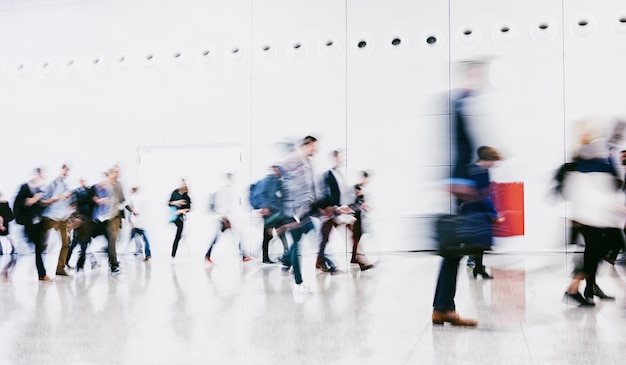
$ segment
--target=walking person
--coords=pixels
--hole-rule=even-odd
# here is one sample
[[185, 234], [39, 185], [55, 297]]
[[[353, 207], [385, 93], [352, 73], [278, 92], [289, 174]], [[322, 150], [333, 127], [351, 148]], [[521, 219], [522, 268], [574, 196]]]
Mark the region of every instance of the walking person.
[[[356, 184], [354, 187], [354, 202], [350, 206], [354, 213], [355, 221], [347, 226], [352, 232], [352, 240], [353, 244], [352, 249], [352, 253], [350, 263], [353, 264], [358, 264], [361, 271], [369, 270], [374, 267], [374, 264], [369, 261], [365, 254], [360, 248], [360, 242], [363, 235], [364, 234], [363, 221], [369, 209], [369, 205], [365, 198], [363, 191], [363, 188], [367, 180], [366, 179], [361, 182]], [[368, 174], [365, 171], [363, 173]]]
[[51, 278], [47, 276], [45, 267], [42, 256], [45, 248], [41, 226], [42, 214], [45, 207], [40, 203], [44, 195], [42, 188], [44, 184], [43, 170], [36, 167], [34, 176], [27, 182], [21, 185], [15, 198], [14, 205], [14, 211], [17, 223], [24, 225], [24, 231], [27, 240], [34, 244], [35, 248], [35, 261], [38, 277], [41, 282], [52, 282]]
[[0, 239], [5, 239], [9, 245], [5, 250], [0, 243], [0, 255], [11, 255], [15, 254], [15, 246], [10, 236], [9, 227], [9, 222], [13, 221], [15, 217], [13, 211], [9, 205], [8, 201], [4, 200], [1, 191], [0, 194]]
[[[281, 225], [284, 220], [283, 213], [283, 201], [282, 203], [283, 194], [282, 179], [280, 173], [279, 165], [272, 165], [272, 171], [266, 177], [256, 183], [254, 189], [251, 189], [250, 196], [251, 205], [255, 208], [259, 209], [264, 221], [262, 247], [262, 257], [263, 263], [270, 264], [276, 263], [269, 258], [269, 245], [273, 237], [273, 231]], [[278, 235], [283, 245], [283, 257], [288, 250], [288, 243], [285, 233], [282, 232]]]
[[150, 243], [145, 232], [145, 223], [143, 218], [144, 206], [145, 208], [144, 200], [140, 192], [140, 188], [136, 186], [131, 188], [130, 205], [132, 206], [133, 212], [129, 217], [131, 228], [131, 233], [130, 240], [136, 242], [136, 248], [135, 255], [144, 254], [144, 261], [149, 261], [151, 257]]
[[214, 210], [220, 217], [219, 228], [210, 245], [205, 255], [206, 262], [211, 263], [213, 262], [211, 257], [212, 251], [215, 245], [222, 236], [225, 231], [229, 230], [238, 242], [238, 248], [243, 262], [247, 262], [252, 260], [252, 257], [246, 254], [242, 247], [241, 238], [233, 228], [232, 224], [236, 210], [240, 208], [240, 200], [239, 195], [235, 194], [233, 182], [233, 176], [230, 172], [225, 175], [226, 183], [215, 195]]
[[[0, 278], [7, 280], [12, 269], [15, 265], [16, 261], [15, 246], [10, 236], [9, 227], [9, 223], [15, 219], [14, 214], [8, 202], [3, 199], [1, 191], [0, 194], [0, 255], [4, 255], [9, 256], [9, 260], [5, 266], [0, 271]], [[3, 244], [5, 249], [3, 251]]]
[[[488, 171], [500, 158], [499, 154], [493, 147], [482, 146], [478, 148], [478, 160], [469, 167], [467, 177], [473, 181], [475, 192], [472, 197], [466, 196], [460, 208], [460, 214], [471, 221], [477, 233], [472, 235], [465, 243], [470, 246], [488, 249], [492, 246], [493, 240], [492, 222], [500, 223], [504, 221], [504, 217], [500, 216], [492, 203], [489, 190], [490, 180]], [[476, 326], [478, 322], [472, 319], [462, 319], [456, 311], [455, 299], [458, 269], [462, 255], [443, 256], [437, 282], [433, 303], [432, 324], [443, 324], [447, 322], [457, 326]]]
[[62, 164], [60, 175], [56, 178], [46, 187], [44, 196], [41, 203], [45, 208], [42, 214], [41, 228], [43, 236], [42, 239], [45, 245], [48, 239], [49, 230], [53, 229], [59, 232], [61, 239], [61, 248], [58, 259], [56, 271], [56, 276], [70, 276], [65, 270], [70, 244], [68, 220], [72, 212], [70, 205], [70, 200], [71, 193], [65, 181], [69, 175], [70, 167], [66, 164]]
[[286, 218], [285, 225], [281, 226], [278, 232], [289, 231], [293, 242], [283, 260], [284, 269], [293, 268], [294, 278], [294, 285], [293, 289], [295, 293], [309, 293], [313, 291], [310, 287], [304, 284], [301, 271], [300, 250], [300, 241], [305, 234], [315, 229], [312, 220], [312, 215], [317, 213], [317, 210], [313, 210], [313, 204], [317, 201], [316, 196], [312, 159], [317, 150], [317, 139], [312, 136], [305, 136], [295, 152], [287, 160], [280, 164], [279, 169], [284, 182], [283, 214]]
[[174, 260], [178, 249], [178, 246], [182, 236], [186, 214], [191, 210], [191, 200], [188, 193], [188, 188], [185, 179], [181, 179], [180, 186], [172, 192], [168, 204], [173, 213], [173, 217], [171, 221], [176, 227], [176, 234], [172, 246], [171, 256]]
[[[79, 187], [72, 191], [72, 204], [74, 208], [74, 213], [71, 217], [72, 233], [72, 238], [66, 261], [66, 267], [71, 268], [69, 264], [71, 257], [76, 246], [80, 246], [81, 251], [76, 268], [77, 273], [82, 270], [85, 259], [86, 251], [87, 247], [91, 240], [92, 235], [93, 223], [92, 217], [95, 206], [94, 198], [95, 194], [93, 187], [88, 186], [84, 178], [79, 178]], [[97, 262], [91, 254], [92, 269], [94, 268]]]
[[[572, 219], [581, 224], [581, 230], [585, 243], [582, 267], [578, 266], [575, 270], [563, 298], [566, 303], [573, 303], [586, 307], [594, 306], [593, 296], [611, 300], [615, 298], [603, 293], [596, 281], [596, 275], [599, 262], [605, 257], [612, 247], [623, 246], [624, 242], [621, 232], [626, 220], [626, 212], [624, 206], [624, 196], [620, 186], [622, 182], [608, 156], [608, 148], [605, 139], [594, 134], [594, 126], [589, 126], [591, 129], [583, 133], [574, 171], [568, 172], [564, 182], [563, 194], [572, 204]], [[580, 282], [586, 280], [584, 296], [579, 293]]]
[[134, 212], [128, 201], [126, 201], [121, 183], [119, 181], [120, 170], [118, 166], [114, 166], [108, 170], [108, 176], [110, 193], [109, 218], [107, 226], [108, 253], [109, 259], [109, 264], [112, 275], [116, 275], [120, 273], [119, 264], [117, 257], [117, 251], [116, 246], [119, 233], [122, 226], [122, 220], [125, 215], [124, 210], [127, 210], [131, 213], [135, 213]]

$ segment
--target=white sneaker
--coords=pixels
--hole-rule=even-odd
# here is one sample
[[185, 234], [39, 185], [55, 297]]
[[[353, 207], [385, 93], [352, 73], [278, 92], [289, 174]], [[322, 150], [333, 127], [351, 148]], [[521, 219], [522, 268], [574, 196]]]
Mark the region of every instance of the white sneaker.
[[313, 293], [313, 292], [312, 288], [308, 287], [307, 285], [303, 283], [297, 284], [294, 283], [293, 285], [293, 289], [294, 293], [302, 294]]

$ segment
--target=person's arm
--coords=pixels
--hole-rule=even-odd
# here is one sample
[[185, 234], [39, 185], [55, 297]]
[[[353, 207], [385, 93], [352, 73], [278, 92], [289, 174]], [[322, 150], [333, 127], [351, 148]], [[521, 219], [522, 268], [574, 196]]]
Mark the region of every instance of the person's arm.
[[171, 206], [180, 207], [186, 204], [186, 200], [179, 194], [177, 194], [177, 190], [173, 191], [167, 206]]
[[42, 199], [44, 195], [42, 192], [38, 192], [34, 194], [31, 197], [31, 193], [30, 188], [27, 184], [23, 184], [21, 188], [19, 194], [26, 197], [24, 200], [24, 204], [26, 207], [30, 207], [37, 203]]

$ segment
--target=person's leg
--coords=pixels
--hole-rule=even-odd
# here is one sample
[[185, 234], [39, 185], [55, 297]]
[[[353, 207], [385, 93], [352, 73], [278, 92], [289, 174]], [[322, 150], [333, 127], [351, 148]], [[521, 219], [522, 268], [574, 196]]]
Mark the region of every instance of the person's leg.
[[620, 252], [625, 249], [624, 235], [625, 229], [624, 232], [620, 229], [615, 228], [610, 230], [613, 232], [609, 233], [611, 239], [606, 241], [610, 244], [607, 247], [607, 252], [604, 257], [604, 260], [613, 265], [617, 259]]
[[270, 260], [269, 255], [269, 244], [271, 241], [273, 237], [272, 232], [273, 227], [267, 224], [268, 219], [264, 218], [263, 234], [262, 247], [262, 261], [265, 263], [274, 263]]
[[117, 272], [119, 265], [117, 258], [116, 249], [117, 240], [119, 232], [121, 225], [121, 218], [119, 217], [109, 219], [107, 227], [108, 248], [109, 264], [112, 272]]
[[86, 260], [86, 254], [88, 243], [88, 241], [78, 243], [80, 244], [80, 251], [79, 258], [76, 265], [76, 271], [78, 272], [83, 270], [84, 268], [84, 264]]
[[220, 220], [219, 227], [220, 227], [210, 245], [205, 255], [205, 258], [210, 261], [212, 250], [214, 246], [219, 239], [226, 228], [224, 222]]
[[70, 245], [66, 259], [65, 265], [69, 267], [69, 263], [74, 249], [79, 245], [79, 243], [76, 238], [78, 228], [75, 228], [72, 233], [72, 238], [70, 244]]
[[147, 259], [151, 258], [151, 253], [149, 241], [146, 234], [144, 229], [138, 229], [139, 234], [142, 239], [143, 239], [144, 245], [145, 246], [143, 251], [145, 255], [146, 260]]
[[181, 216], [179, 216], [174, 222], [177, 229], [172, 248], [171, 256], [173, 259], [176, 255], [178, 247], [178, 245], [182, 236], [182, 235], [184, 224], [183, 220]]
[[48, 281], [45, 268], [42, 257], [42, 254], [44, 250], [44, 244], [42, 240], [44, 236], [42, 232], [42, 227], [40, 222], [36, 224], [29, 224], [25, 225], [25, 231], [28, 238], [35, 246], [35, 261], [39, 280], [44, 280]]
[[312, 222], [308, 222], [303, 224], [303, 225], [292, 230], [292, 235], [293, 243], [289, 251], [290, 255], [289, 259], [290, 263], [293, 268], [295, 284], [299, 285], [303, 282], [301, 270], [301, 266], [299, 252], [299, 244], [302, 237], [305, 234], [313, 228]]
[[493, 277], [487, 273], [486, 269], [483, 263], [483, 260], [484, 252], [479, 252], [479, 253], [472, 255], [471, 256], [474, 262], [473, 273], [473, 277], [476, 279], [479, 274], [483, 279], [493, 279]]
[[285, 254], [288, 250], [289, 248], [287, 238], [285, 233], [284, 232], [280, 232], [282, 233], [279, 233], [279, 238], [281, 241], [283, 245], [283, 253]]
[[356, 219], [354, 223], [348, 226], [352, 233], [352, 243], [353, 241], [352, 249], [352, 253], [350, 263], [359, 263], [357, 255], [359, 254], [359, 244], [363, 233], [362, 230], [361, 212], [357, 210], [355, 213], [355, 217]]
[[602, 230], [604, 236], [590, 249], [589, 256], [589, 267], [585, 267], [585, 270], [588, 270], [587, 275], [586, 286], [584, 291], [584, 295], [588, 300], [593, 301], [594, 294], [602, 299], [616, 299], [605, 294], [604, 294], [597, 284], [596, 277], [598, 265], [607, 254], [611, 250], [621, 246], [624, 240], [621, 230], [616, 228], [607, 228]]
[[69, 238], [67, 228], [68, 228], [67, 221], [54, 221], [54, 228], [58, 230], [61, 236], [61, 250], [60, 250], [57, 264], [56, 273], [58, 275], [67, 275], [64, 268], [66, 263], [70, 246], [69, 242]]
[[136, 228], [132, 228], [131, 230], [131, 234], [130, 241], [131, 241], [135, 243], [135, 250], [134, 255], [136, 256], [142, 254], [143, 254], [143, 244], [141, 236], [141, 229]]
[[[583, 255], [583, 265], [582, 270], [576, 270], [570, 282], [564, 295], [564, 300], [575, 302], [582, 306], [592, 306], [594, 305], [593, 301], [589, 301], [580, 294], [579, 290], [580, 282], [585, 279], [589, 278], [591, 274], [595, 276], [594, 257], [598, 253], [594, 251], [594, 246], [603, 239], [603, 233], [601, 229], [587, 226], [581, 226], [581, 232], [585, 241], [585, 249]], [[596, 261], [595, 266], [596, 268], [598, 263]], [[590, 280], [594, 281], [594, 277]]]
[[334, 270], [335, 266], [331, 259], [325, 255], [325, 249], [327, 244], [329, 240], [330, 234], [332, 230], [336, 225], [331, 216], [325, 216], [325, 221], [323, 221], [320, 234], [320, 240], [317, 258], [316, 261], [316, 268], [317, 268], [323, 271], [330, 271]]
[[454, 300], [456, 291], [456, 287], [458, 270], [458, 265], [461, 259], [461, 255], [457, 257], [444, 257], [442, 260], [438, 277], [433, 304], [434, 309], [442, 312], [455, 310], [455, 304]]
[[432, 320], [433, 324], [443, 324], [447, 321], [453, 325], [464, 326], [477, 326], [477, 321], [469, 319], [461, 319], [457, 313], [454, 300], [456, 292], [457, 276], [459, 263], [462, 257], [459, 256], [455, 257], [443, 257], [438, 277], [435, 294], [433, 302], [433, 307]]
[[[9, 274], [15, 265], [17, 258], [17, 256], [9, 253], [8, 251], [7, 254], [9, 256], [9, 260], [5, 266], [0, 271], [0, 277], [7, 279], [9, 278]], [[10, 237], [6, 236], [2, 236], [5, 237], [10, 243]]]
[[352, 239], [353, 243], [352, 252], [351, 263], [357, 263], [362, 271], [364, 271], [374, 267], [365, 254], [360, 248], [359, 244], [363, 234], [362, 223], [362, 218], [361, 211], [355, 211], [355, 215], [356, 221], [347, 227], [352, 233]]

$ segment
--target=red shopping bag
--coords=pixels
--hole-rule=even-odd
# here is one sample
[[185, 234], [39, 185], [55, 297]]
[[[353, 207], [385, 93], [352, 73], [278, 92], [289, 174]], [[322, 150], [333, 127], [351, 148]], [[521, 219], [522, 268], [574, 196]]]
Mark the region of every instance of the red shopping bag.
[[494, 223], [493, 230], [495, 237], [506, 237], [524, 235], [524, 182], [498, 183], [493, 181], [490, 185], [492, 199], [497, 211], [506, 218], [504, 222], [500, 223]]

